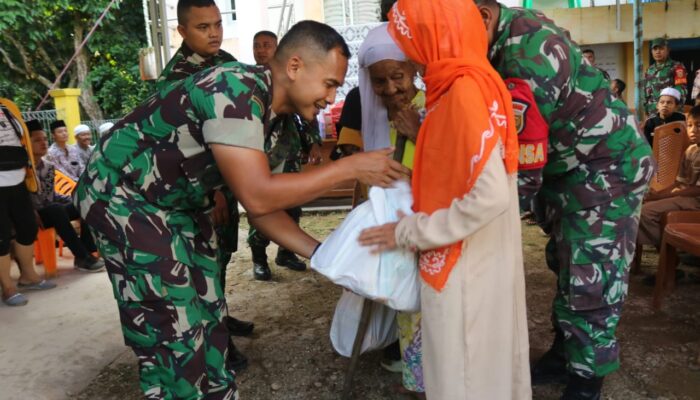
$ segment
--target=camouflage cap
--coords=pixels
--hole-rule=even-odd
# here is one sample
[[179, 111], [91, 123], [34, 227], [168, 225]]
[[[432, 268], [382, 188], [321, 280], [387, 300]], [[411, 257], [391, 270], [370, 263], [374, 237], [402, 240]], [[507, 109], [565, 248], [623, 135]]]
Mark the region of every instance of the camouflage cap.
[[668, 43], [667, 39], [663, 38], [657, 38], [652, 40], [650, 45], [652, 49], [653, 48], [656, 47], [666, 46], [669, 44]]

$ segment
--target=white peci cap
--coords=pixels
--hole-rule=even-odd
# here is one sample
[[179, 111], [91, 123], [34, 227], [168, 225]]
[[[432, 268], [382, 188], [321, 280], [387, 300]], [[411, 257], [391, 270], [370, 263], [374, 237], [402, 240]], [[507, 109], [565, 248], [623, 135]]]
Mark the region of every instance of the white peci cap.
[[102, 135], [111, 129], [114, 125], [112, 122], [107, 122], [102, 124], [101, 124], [98, 129], [98, 133], [101, 135]]
[[79, 125], [77, 125], [74, 129], [74, 135], [77, 136], [84, 133], [89, 133], [91, 132], [89, 127], [87, 125], [81, 124]]
[[677, 102], [680, 102], [681, 98], [681, 93], [676, 89], [672, 87], [669, 87], [665, 88], [661, 91], [660, 96], [670, 96], [675, 98]]

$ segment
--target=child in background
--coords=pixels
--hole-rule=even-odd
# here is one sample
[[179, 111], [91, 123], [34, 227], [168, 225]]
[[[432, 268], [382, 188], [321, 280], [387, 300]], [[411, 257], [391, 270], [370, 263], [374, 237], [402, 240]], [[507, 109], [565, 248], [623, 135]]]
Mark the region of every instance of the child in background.
[[646, 121], [644, 125], [644, 133], [650, 145], [653, 145], [653, 137], [655, 128], [668, 123], [679, 121], [685, 121], [685, 116], [677, 111], [680, 101], [681, 95], [679, 91], [674, 88], [668, 87], [662, 90], [657, 105], [657, 113], [651, 115]]

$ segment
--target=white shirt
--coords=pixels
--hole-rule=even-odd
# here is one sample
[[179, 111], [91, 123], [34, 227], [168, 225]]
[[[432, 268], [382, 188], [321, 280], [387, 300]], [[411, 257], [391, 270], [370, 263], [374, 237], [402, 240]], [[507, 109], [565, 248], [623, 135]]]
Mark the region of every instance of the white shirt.
[[[0, 111], [0, 146], [13, 146], [22, 147], [20, 139], [17, 135], [17, 130], [21, 132], [21, 127], [17, 125], [13, 128], [13, 123], [17, 124], [15, 121], [11, 121], [6, 117], [5, 113]], [[0, 187], [6, 187], [15, 186], [23, 182], [26, 174], [25, 168], [19, 168], [21, 169], [6, 171], [0, 171]]]

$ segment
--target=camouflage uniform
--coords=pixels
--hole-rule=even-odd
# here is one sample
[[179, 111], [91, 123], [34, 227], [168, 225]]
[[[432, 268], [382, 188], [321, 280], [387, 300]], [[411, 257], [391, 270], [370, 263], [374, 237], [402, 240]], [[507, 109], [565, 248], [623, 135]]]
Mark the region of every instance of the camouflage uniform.
[[182, 80], [198, 72], [208, 68], [220, 65], [226, 62], [237, 61], [235, 57], [223, 50], [219, 50], [217, 54], [211, 57], [205, 58], [191, 50], [184, 42], [175, 54], [164, 68], [156, 83], [156, 89], [160, 90], [168, 86], [170, 83]]
[[76, 197], [82, 217], [96, 233], [98, 247], [104, 258], [118, 306], [126, 344], [132, 347], [139, 358], [142, 389], [148, 399], [232, 399], [237, 397], [233, 371], [228, 364], [229, 333], [222, 321], [226, 308], [223, 289], [219, 283], [221, 269], [217, 262], [217, 237], [207, 213], [212, 205], [209, 193], [223, 186], [224, 182], [209, 147], [213, 143], [264, 150], [264, 126], [271, 113], [271, 78], [269, 72], [259, 68], [232, 62], [200, 72], [155, 94], [116, 124], [112, 130], [101, 138], [76, 190]]
[[685, 100], [687, 95], [687, 72], [683, 64], [669, 58], [665, 62], [652, 64], [647, 70], [644, 80], [644, 106], [646, 114], [650, 115], [656, 112], [656, 106], [660, 96], [660, 92], [667, 87], [673, 87], [681, 93], [681, 100], [679, 104], [685, 104]]
[[548, 264], [558, 274], [557, 293], [554, 300], [552, 320], [556, 328], [564, 333], [564, 344], [569, 370], [585, 378], [608, 375], [619, 367], [619, 348], [614, 335], [627, 291], [628, 267], [634, 253], [635, 241], [642, 198], [654, 169], [649, 145], [639, 132], [636, 121], [622, 101], [613, 99], [608, 84], [601, 72], [584, 61], [580, 50], [565, 31], [537, 11], [501, 7], [499, 25], [489, 56], [496, 70], [505, 78], [520, 78], [531, 87], [538, 108], [549, 126], [549, 138], [547, 162], [544, 168], [518, 174], [522, 196], [527, 204], [535, 195], [546, 207], [552, 232], [547, 248]]
[[[163, 70], [157, 81], [156, 88], [161, 90], [167, 87], [170, 83], [182, 80], [205, 69], [227, 62], [236, 61], [235, 57], [223, 50], [219, 50], [217, 54], [211, 57], [205, 58], [194, 52], [184, 43], [184, 42]], [[225, 287], [225, 272], [232, 255], [237, 249], [239, 215], [237, 201], [229, 189], [225, 186], [221, 191], [226, 200], [229, 216], [229, 224], [215, 227], [219, 240], [219, 263], [223, 272], [221, 276], [221, 285]]]
[[[298, 115], [290, 115], [282, 115], [272, 121], [266, 135], [265, 148], [268, 158], [270, 170], [277, 173], [301, 172], [302, 160], [303, 153], [308, 153], [313, 144], [321, 145], [322, 141], [317, 121], [309, 123], [302, 121]], [[253, 248], [265, 248], [270, 244], [270, 240], [251, 226], [247, 242]], [[296, 207], [285, 211], [298, 225], [302, 212], [301, 207]]]

